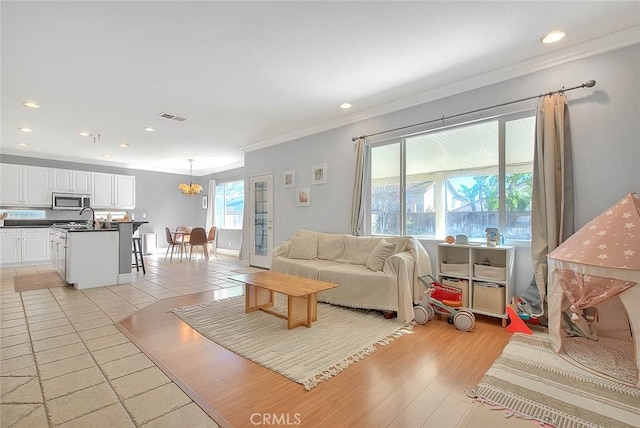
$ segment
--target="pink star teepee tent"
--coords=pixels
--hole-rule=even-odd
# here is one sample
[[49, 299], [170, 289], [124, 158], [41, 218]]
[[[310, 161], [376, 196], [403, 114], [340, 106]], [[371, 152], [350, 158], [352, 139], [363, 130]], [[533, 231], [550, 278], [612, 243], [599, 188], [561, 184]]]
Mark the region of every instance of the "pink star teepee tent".
[[[640, 199], [637, 194], [631, 193], [588, 223], [547, 256], [549, 265], [548, 297], [549, 333], [554, 350], [558, 353], [563, 351], [574, 360], [595, 370], [640, 388], [640, 281]], [[596, 313], [592, 320], [589, 315]]]

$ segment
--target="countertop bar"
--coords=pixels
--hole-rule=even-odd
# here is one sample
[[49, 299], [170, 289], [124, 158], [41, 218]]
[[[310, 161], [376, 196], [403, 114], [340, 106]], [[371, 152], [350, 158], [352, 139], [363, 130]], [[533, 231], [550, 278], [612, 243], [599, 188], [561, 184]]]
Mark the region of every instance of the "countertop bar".
[[[73, 221], [71, 220], [4, 220], [4, 226], [0, 227], [1, 229], [22, 228], [45, 228], [56, 227], [56, 225], [66, 225]], [[112, 226], [110, 228], [88, 229], [82, 227], [82, 222], [78, 222], [79, 227], [73, 229], [61, 227], [61, 229], [74, 232], [101, 231], [118, 231], [118, 224], [123, 223], [132, 223], [134, 231], [144, 224], [148, 224], [148, 221], [133, 221], [125, 222], [119, 221], [121, 222], [112, 222]]]

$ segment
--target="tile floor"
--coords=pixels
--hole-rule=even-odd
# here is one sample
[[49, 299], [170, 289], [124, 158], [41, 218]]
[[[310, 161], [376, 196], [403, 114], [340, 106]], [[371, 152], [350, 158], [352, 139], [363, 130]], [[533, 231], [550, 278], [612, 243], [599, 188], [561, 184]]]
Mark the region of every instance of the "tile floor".
[[0, 269], [0, 393], [0, 427], [111, 427], [214, 427], [219, 426], [125, 336], [114, 326], [115, 322], [160, 299], [218, 289], [231, 290], [239, 284], [227, 278], [241, 265], [237, 258], [223, 255], [209, 261], [197, 260], [190, 262], [164, 262], [164, 255], [145, 256], [147, 274], [133, 272], [132, 283], [84, 290], [62, 287], [14, 293], [13, 278], [18, 275], [51, 270], [50, 265]]

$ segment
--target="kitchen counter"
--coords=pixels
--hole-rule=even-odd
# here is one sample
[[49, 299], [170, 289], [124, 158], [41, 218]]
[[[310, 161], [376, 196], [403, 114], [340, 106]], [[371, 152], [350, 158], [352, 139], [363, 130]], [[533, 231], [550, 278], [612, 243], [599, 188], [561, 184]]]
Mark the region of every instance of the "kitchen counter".
[[[38, 220], [27, 220], [5, 219], [4, 224], [1, 228], [45, 228], [69, 225], [71, 223], [76, 220], [48, 220], [44, 219]], [[148, 224], [148, 221], [113, 221], [110, 228], [106, 228], [106, 230], [118, 230], [118, 224], [132, 224], [134, 233], [142, 224]], [[80, 228], [84, 227], [83, 222], [77, 221], [79, 229]], [[102, 228], [94, 230], [104, 230]]]

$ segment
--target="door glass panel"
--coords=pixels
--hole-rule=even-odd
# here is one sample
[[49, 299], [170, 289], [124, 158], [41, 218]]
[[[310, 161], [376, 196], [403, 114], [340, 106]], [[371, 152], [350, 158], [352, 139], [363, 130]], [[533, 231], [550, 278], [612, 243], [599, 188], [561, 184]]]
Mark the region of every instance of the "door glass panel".
[[254, 209], [254, 255], [267, 256], [268, 254], [268, 222], [267, 197], [268, 183], [264, 181], [254, 183], [255, 204]]

